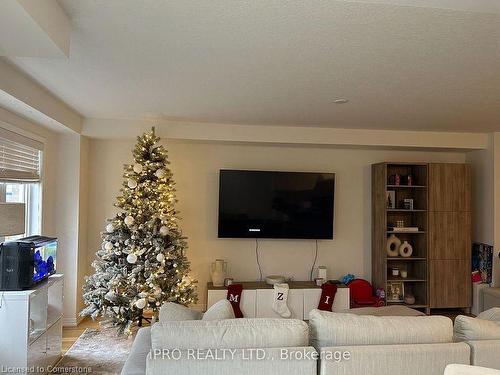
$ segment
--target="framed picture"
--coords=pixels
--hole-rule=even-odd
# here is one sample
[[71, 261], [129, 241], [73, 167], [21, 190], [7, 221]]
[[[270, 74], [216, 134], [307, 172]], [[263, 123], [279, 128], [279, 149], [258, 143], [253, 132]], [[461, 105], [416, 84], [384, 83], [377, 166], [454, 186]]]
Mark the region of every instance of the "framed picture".
[[390, 282], [389, 281], [388, 286], [387, 297], [386, 295], [387, 302], [404, 302], [404, 283], [402, 282]]
[[390, 191], [386, 191], [386, 207], [389, 209], [394, 209], [396, 208], [395, 201], [395, 191], [393, 190], [388, 190]]

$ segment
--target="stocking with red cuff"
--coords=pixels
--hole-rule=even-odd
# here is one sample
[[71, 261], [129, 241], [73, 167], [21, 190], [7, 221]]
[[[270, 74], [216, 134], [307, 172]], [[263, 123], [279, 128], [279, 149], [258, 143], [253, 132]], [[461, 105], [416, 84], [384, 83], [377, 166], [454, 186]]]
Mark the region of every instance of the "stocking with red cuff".
[[243, 318], [243, 314], [240, 308], [240, 304], [242, 292], [242, 284], [233, 284], [228, 286], [227, 299], [231, 304], [236, 318]]
[[337, 290], [337, 285], [333, 284], [326, 283], [321, 286], [322, 292], [318, 307], [319, 310], [328, 311], [332, 311], [332, 308], [335, 297]]

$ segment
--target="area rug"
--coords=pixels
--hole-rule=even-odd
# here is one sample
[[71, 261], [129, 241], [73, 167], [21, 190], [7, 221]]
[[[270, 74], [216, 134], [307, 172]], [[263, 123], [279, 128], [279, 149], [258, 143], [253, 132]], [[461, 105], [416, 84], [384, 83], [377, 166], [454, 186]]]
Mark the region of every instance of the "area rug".
[[108, 328], [102, 328], [100, 329], [86, 329], [73, 345], [66, 353], [58, 364], [54, 368], [53, 373], [58, 374], [62, 374], [70, 372], [74, 373], [86, 373], [96, 375], [119, 375], [130, 351], [131, 346], [133, 342], [133, 337], [118, 336], [116, 329]]

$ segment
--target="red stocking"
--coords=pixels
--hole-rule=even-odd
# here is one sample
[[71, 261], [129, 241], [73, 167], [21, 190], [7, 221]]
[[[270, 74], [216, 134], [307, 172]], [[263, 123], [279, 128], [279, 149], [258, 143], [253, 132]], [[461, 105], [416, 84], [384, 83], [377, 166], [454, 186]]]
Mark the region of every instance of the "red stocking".
[[231, 304], [235, 314], [236, 319], [237, 318], [243, 318], [243, 314], [240, 308], [240, 304], [242, 292], [242, 284], [233, 284], [228, 286], [227, 299]]
[[322, 292], [318, 307], [319, 310], [328, 311], [332, 311], [332, 308], [335, 297], [337, 290], [337, 285], [333, 284], [326, 283], [321, 286]]

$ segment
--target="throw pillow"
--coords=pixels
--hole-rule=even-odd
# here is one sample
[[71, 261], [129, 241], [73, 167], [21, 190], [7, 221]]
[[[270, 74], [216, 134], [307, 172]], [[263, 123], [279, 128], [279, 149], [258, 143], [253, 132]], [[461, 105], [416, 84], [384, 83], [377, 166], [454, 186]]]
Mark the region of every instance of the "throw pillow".
[[481, 313], [476, 317], [479, 319], [494, 321], [500, 321], [500, 307], [494, 307]]
[[235, 319], [235, 314], [231, 304], [228, 300], [220, 300], [210, 307], [203, 315], [202, 320], [208, 321], [209, 320]]
[[159, 321], [162, 322], [175, 321], [196, 320], [200, 320], [202, 316], [202, 313], [179, 304], [171, 302], [167, 302], [162, 305], [160, 309], [159, 316]]
[[454, 332], [454, 341], [462, 341], [485, 340], [500, 340], [500, 321], [492, 321], [474, 318], [461, 315], [455, 319]]

